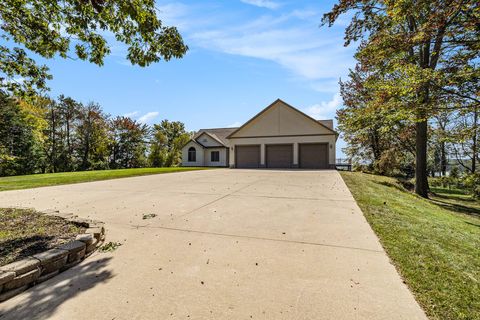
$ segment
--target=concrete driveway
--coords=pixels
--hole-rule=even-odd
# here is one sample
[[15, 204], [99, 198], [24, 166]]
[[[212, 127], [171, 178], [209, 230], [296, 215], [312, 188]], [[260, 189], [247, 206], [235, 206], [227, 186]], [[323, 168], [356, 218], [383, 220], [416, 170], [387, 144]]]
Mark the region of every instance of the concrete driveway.
[[[96, 253], [75, 267], [47, 281], [0, 305], [0, 319], [259, 319], [427, 319], [392, 265], [338, 173], [334, 171], [238, 170], [221, 169], [158, 175], [0, 193], [0, 206], [24, 206], [39, 209], [57, 209], [106, 222], [107, 241], [118, 241], [124, 244], [112, 253]], [[154, 219], [142, 220], [142, 214], [157, 213]]]

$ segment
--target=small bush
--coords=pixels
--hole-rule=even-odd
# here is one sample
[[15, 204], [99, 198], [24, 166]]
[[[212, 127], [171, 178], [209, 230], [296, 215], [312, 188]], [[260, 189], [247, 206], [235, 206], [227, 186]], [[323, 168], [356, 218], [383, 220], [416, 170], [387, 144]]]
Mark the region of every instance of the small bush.
[[464, 186], [469, 192], [471, 194], [476, 198], [480, 198], [480, 173], [475, 173], [471, 174], [468, 174], [463, 177], [462, 182]]
[[359, 172], [368, 173], [372, 173], [372, 165], [364, 164], [354, 163], [352, 167], [352, 171]]
[[450, 189], [457, 189], [462, 190], [466, 193], [470, 194], [477, 198], [480, 198], [480, 173], [469, 174], [465, 174], [457, 176], [456, 172], [447, 176], [429, 179], [430, 186], [435, 187]]
[[454, 179], [458, 179], [460, 175], [460, 173], [458, 167], [454, 167], [450, 170], [449, 174], [449, 178], [450, 177]]
[[395, 150], [386, 150], [381, 156], [379, 160], [374, 162], [374, 172], [377, 174], [389, 176], [396, 176], [400, 173], [399, 169], [400, 163]]

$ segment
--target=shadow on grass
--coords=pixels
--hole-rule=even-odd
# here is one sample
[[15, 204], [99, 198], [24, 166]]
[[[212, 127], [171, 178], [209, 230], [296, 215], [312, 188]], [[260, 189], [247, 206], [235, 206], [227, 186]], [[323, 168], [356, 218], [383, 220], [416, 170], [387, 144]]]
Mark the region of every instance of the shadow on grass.
[[375, 183], [385, 186], [390, 187], [392, 187], [400, 191], [405, 192], [410, 192], [414, 190], [414, 186], [413, 183], [408, 180], [402, 179], [396, 179], [395, 183], [387, 181], [375, 181]]
[[442, 201], [435, 198], [431, 200], [432, 203], [450, 211], [455, 211], [453, 212], [461, 213], [477, 217], [480, 217], [480, 209], [459, 204], [445, 201]]
[[[464, 205], [455, 202], [453, 201], [462, 202], [471, 202], [475, 204], [476, 200], [472, 198], [468, 198], [465, 193], [461, 193], [457, 191], [451, 190], [452, 192], [449, 194], [441, 194], [435, 193], [433, 198], [431, 199], [431, 203], [450, 211], [458, 213], [466, 214], [471, 216], [480, 217], [480, 209], [472, 206]], [[405, 193], [413, 192], [413, 185], [408, 181], [398, 180], [394, 182], [384, 181], [375, 181], [377, 184], [393, 188]], [[458, 195], [462, 195], [466, 197], [458, 197]], [[432, 192], [436, 189], [432, 188]], [[441, 188], [441, 192], [445, 191]]]
[[430, 190], [435, 193], [438, 194], [446, 194], [459, 195], [463, 195], [465, 196], [469, 194], [466, 191], [458, 189], [452, 189], [436, 187], [430, 187]]
[[108, 282], [112, 277], [112, 273], [105, 269], [111, 259], [110, 257], [93, 260], [88, 259], [73, 268], [69, 269], [53, 278], [29, 289], [23, 293], [1, 304], [0, 305], [0, 319], [49, 319], [63, 303], [92, 288], [101, 283]]
[[480, 224], [477, 224], [466, 221], [465, 223], [469, 225], [476, 226], [474, 227], [479, 227], [480, 229]]
[[394, 183], [386, 181], [375, 181], [375, 183], [384, 186], [394, 188], [400, 191], [405, 192], [407, 191], [400, 185], [395, 183]]
[[444, 199], [461, 201], [468, 202], [476, 202], [477, 200], [465, 194], [459, 193], [450, 193], [452, 194], [444, 193], [440, 193], [433, 190], [431, 191], [434, 193], [435, 197]]

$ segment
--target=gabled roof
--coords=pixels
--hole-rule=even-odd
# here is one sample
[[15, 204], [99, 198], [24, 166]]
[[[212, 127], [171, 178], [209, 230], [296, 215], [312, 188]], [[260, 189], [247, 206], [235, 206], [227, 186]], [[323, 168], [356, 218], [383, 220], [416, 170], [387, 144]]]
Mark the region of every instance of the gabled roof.
[[[323, 127], [329, 131], [337, 136], [338, 136], [338, 133], [328, 126], [326, 124], [323, 120], [317, 120], [309, 116], [303, 112], [294, 107], [280, 99], [276, 99], [276, 100], [245, 123], [241, 126], [230, 133], [226, 138], [228, 139], [233, 135], [245, 127], [260, 116], [280, 102], [298, 113], [304, 117]], [[333, 125], [333, 120], [332, 122], [332, 127]]]
[[206, 147], [199, 142], [194, 139], [191, 139], [181, 147], [183, 148], [191, 142], [192, 142], [198, 145], [203, 148], [204, 148]]
[[239, 129], [235, 127], [233, 128], [217, 128], [205, 129], [201, 129], [197, 132], [193, 138], [195, 140], [205, 133], [207, 134], [213, 139], [220, 143], [224, 146], [228, 146], [227, 136], [237, 129]]
[[320, 123], [329, 128], [333, 130], [334, 126], [333, 121], [332, 119], [327, 119], [329, 120], [316, 120]]
[[214, 134], [207, 131], [204, 131], [199, 134], [199, 135], [195, 137], [195, 140], [200, 143], [198, 140], [202, 135], [206, 135], [210, 137], [212, 139], [217, 142], [221, 145], [224, 145], [224, 143]]

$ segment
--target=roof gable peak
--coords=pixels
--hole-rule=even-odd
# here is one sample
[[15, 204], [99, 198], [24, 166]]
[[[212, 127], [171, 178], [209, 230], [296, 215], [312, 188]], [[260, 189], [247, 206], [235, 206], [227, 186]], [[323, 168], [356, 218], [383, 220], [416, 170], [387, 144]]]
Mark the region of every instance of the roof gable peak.
[[317, 126], [327, 130], [329, 132], [338, 136], [337, 132], [317, 120], [313, 118], [279, 98], [278, 98], [265, 108], [258, 113], [244, 124], [235, 130], [226, 137], [228, 139], [232, 137], [250, 124], [255, 120], [259, 118], [272, 108], [276, 107], [279, 103], [298, 114], [302, 117], [313, 123]]

